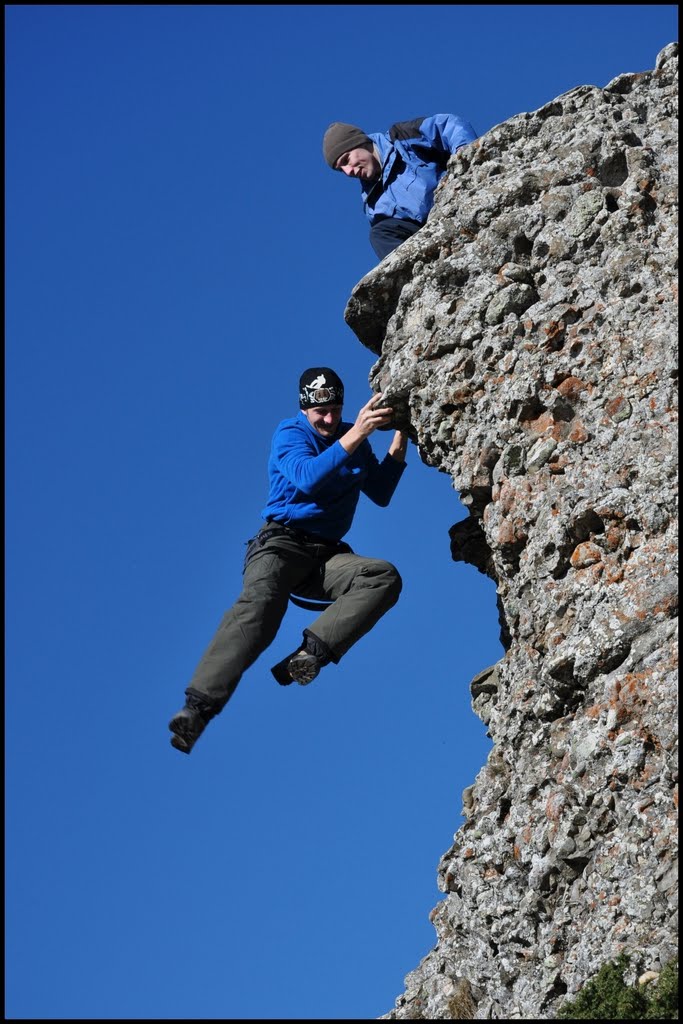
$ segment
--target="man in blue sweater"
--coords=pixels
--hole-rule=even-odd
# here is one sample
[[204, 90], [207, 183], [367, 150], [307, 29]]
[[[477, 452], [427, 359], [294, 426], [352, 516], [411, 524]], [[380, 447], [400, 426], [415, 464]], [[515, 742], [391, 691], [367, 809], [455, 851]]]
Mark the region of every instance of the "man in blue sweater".
[[384, 133], [367, 134], [356, 126], [339, 122], [330, 125], [323, 138], [323, 156], [330, 167], [360, 181], [364, 211], [371, 225], [370, 242], [377, 256], [382, 259], [423, 226], [433, 203], [435, 190], [446, 169], [449, 156], [478, 137], [470, 123], [454, 114], [439, 114], [397, 123]]
[[247, 546], [242, 593], [223, 619], [186, 689], [186, 704], [170, 721], [173, 747], [188, 754], [210, 720], [226, 705], [244, 672], [274, 640], [293, 594], [297, 603], [322, 610], [296, 650], [271, 670], [280, 684], [309, 684], [327, 663], [335, 663], [397, 602], [402, 583], [396, 568], [388, 562], [356, 555], [342, 539], [350, 529], [361, 491], [380, 507], [388, 505], [405, 468], [407, 436], [396, 430], [385, 458], [379, 463], [368, 441], [370, 434], [389, 425], [393, 409], [380, 406], [382, 395], [374, 395], [359, 413], [354, 423], [341, 422], [344, 388], [337, 374], [327, 366], [306, 369], [300, 380], [300, 414], [281, 422], [274, 433], [269, 463], [270, 493], [261, 517], [267, 521]]

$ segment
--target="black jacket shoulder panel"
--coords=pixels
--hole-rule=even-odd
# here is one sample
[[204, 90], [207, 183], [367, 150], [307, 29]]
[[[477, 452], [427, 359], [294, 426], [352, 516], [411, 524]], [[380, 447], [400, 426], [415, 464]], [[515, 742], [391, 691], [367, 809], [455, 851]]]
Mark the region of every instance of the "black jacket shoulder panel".
[[420, 136], [420, 126], [426, 117], [419, 117], [408, 121], [393, 123], [388, 132], [389, 137], [392, 142], [396, 141], [397, 139], [404, 140]]

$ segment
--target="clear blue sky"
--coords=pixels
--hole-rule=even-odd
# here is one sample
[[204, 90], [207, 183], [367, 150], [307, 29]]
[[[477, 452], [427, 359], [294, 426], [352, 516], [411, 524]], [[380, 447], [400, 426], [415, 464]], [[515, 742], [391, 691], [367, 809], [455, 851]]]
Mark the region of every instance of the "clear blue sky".
[[[369, 398], [367, 377], [374, 360], [342, 321], [350, 289], [375, 265], [356, 184], [330, 172], [321, 159], [321, 133], [335, 119], [375, 131], [420, 114], [456, 112], [471, 120], [479, 134], [580, 84], [604, 85], [618, 74], [653, 68], [658, 51], [678, 35], [674, 5], [217, 5], [8, 5], [6, 19], [6, 629], [7, 1017], [14, 1019], [371, 1019], [387, 1011], [435, 937], [427, 915], [438, 900], [436, 866], [460, 822], [461, 795], [486, 759], [491, 744], [470, 706], [470, 678], [501, 656], [493, 585], [471, 567], [450, 561], [448, 527], [467, 514], [447, 478], [421, 464], [416, 450], [389, 510], [362, 503], [349, 539], [356, 551], [392, 560], [405, 579], [401, 602], [345, 659], [309, 687], [278, 688], [268, 668], [292, 648], [312, 616], [292, 608], [274, 645], [245, 676], [233, 700], [187, 758], [170, 747], [167, 723], [221, 615], [239, 593], [244, 542], [259, 527], [270, 438], [277, 421], [295, 412], [298, 375], [308, 365], [331, 364], [347, 382], [347, 419]], [[374, 447], [382, 455], [390, 435], [379, 434]]]

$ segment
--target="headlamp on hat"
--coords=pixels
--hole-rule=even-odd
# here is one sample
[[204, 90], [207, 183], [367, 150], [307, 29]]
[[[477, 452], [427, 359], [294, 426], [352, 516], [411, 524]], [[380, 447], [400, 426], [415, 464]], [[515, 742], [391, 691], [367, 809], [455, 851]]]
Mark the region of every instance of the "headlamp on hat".
[[299, 391], [300, 409], [306, 409], [322, 405], [343, 404], [344, 394], [344, 387], [342, 381], [334, 371], [326, 367], [316, 367], [305, 371], [300, 377]]

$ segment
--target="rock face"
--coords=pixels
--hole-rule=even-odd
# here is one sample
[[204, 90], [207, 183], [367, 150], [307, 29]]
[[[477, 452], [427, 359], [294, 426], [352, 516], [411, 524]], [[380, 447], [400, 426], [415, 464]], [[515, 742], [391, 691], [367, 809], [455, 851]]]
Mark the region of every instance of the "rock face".
[[380, 357], [371, 374], [372, 385], [387, 392], [425, 462], [450, 475], [470, 515], [450, 531], [453, 558], [470, 562], [496, 581], [505, 658], [472, 681], [473, 708], [487, 725], [494, 745], [487, 763], [463, 795], [465, 821], [438, 866], [439, 887], [445, 896], [431, 914], [438, 939], [384, 1019], [550, 1019], [603, 965], [625, 950], [641, 970], [657, 970], [675, 954], [676, 702], [676, 322], [677, 45], [669, 45], [648, 73], [622, 75], [604, 87], [580, 86], [532, 113], [524, 113], [496, 127], [452, 158], [428, 223], [356, 286], [344, 316], [361, 341]]

